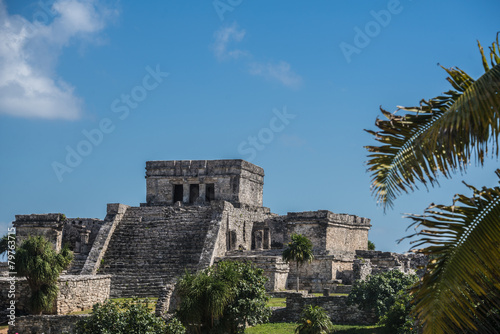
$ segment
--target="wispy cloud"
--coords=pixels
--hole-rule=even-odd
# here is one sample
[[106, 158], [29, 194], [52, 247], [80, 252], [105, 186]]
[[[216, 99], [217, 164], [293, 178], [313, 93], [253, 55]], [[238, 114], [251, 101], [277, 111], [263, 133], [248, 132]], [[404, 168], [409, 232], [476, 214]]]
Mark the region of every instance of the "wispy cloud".
[[239, 29], [236, 23], [233, 23], [231, 26], [223, 27], [218, 30], [214, 33], [215, 40], [212, 47], [214, 54], [219, 61], [230, 59], [236, 59], [244, 55], [248, 55], [248, 52], [238, 49], [228, 50], [228, 45], [232, 42], [241, 42], [245, 35], [245, 30]]
[[[3, 0], [0, 0], [0, 113], [21, 117], [55, 119], [59, 118], [72, 120], [79, 118], [82, 112], [83, 101], [74, 94], [74, 87], [56, 75], [54, 69], [62, 48], [75, 39], [84, 40], [89, 40], [105, 27], [107, 21], [117, 13], [101, 6], [97, 1], [79, 0], [56, 0], [49, 11], [45, 10], [43, 14], [51, 19], [46, 22], [31, 22], [18, 15], [9, 15]], [[38, 13], [42, 13], [41, 7]]]
[[290, 135], [286, 134], [282, 134], [279, 138], [279, 140], [284, 146], [294, 148], [300, 148], [304, 146], [305, 146], [306, 142], [303, 138], [299, 136], [294, 134]]
[[251, 63], [249, 66], [249, 73], [257, 76], [261, 76], [269, 80], [275, 80], [288, 87], [295, 88], [299, 87], [302, 81], [301, 77], [292, 71], [290, 64], [284, 61], [281, 61], [277, 63]]
[[247, 65], [249, 74], [256, 76], [261, 76], [269, 80], [278, 82], [290, 88], [295, 88], [299, 87], [302, 81], [301, 77], [292, 70], [290, 64], [284, 61], [280, 61], [276, 63], [270, 62], [264, 63], [256, 61], [248, 61], [253, 57], [251, 53], [234, 47], [230, 49], [229, 44], [235, 44], [241, 42], [245, 36], [246, 33], [244, 29], [240, 29], [236, 23], [233, 23], [232, 25], [221, 28], [215, 32], [214, 36], [215, 40], [211, 47], [216, 58], [220, 61], [242, 58], [242, 56], [246, 56]]

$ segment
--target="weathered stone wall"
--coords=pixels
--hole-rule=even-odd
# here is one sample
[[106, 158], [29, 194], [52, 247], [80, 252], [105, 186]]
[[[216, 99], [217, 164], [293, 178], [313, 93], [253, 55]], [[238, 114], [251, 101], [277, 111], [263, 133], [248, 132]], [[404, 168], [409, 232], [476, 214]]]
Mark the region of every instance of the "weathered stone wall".
[[[309, 263], [305, 263], [299, 266], [299, 288], [302, 290], [306, 290], [312, 292], [322, 292], [326, 288], [330, 289], [333, 292], [338, 283], [350, 284], [351, 280], [345, 281], [343, 273], [352, 270], [352, 262], [354, 258], [353, 253], [346, 252], [333, 255], [316, 255], [313, 261]], [[287, 285], [288, 289], [295, 289], [296, 287], [297, 268], [295, 263], [290, 263], [290, 272], [288, 276]]]
[[329, 223], [326, 234], [326, 249], [329, 250], [349, 251], [362, 250], [366, 250], [368, 243], [368, 232], [370, 228], [369, 219], [346, 214], [331, 214], [329, 217]]
[[[362, 250], [356, 250], [356, 257], [363, 259], [367, 262], [363, 270], [365, 271], [364, 275], [369, 274], [375, 274], [392, 270], [397, 270], [409, 274], [416, 274], [421, 277], [425, 270], [425, 266], [427, 265], [428, 259], [425, 255], [412, 253], [407, 254], [403, 254], [387, 252]], [[361, 277], [355, 277], [355, 279], [359, 279]]]
[[[22, 314], [26, 314], [28, 310], [28, 306], [27, 301], [30, 295], [30, 291], [25, 279], [21, 280], [15, 277], [0, 277], [0, 317], [5, 320], [7, 316], [14, 308], [14, 314], [17, 315]], [[11, 300], [15, 301], [14, 307], [11, 307]], [[15, 294], [15, 298], [11, 298], [11, 294]]]
[[[47, 312], [53, 314], [65, 314], [91, 308], [96, 302], [103, 302], [109, 298], [110, 288], [110, 276], [73, 275], [61, 275], [58, 282], [59, 293], [52, 312]], [[0, 290], [1, 294], [0, 305], [0, 310], [5, 311], [13, 298], [9, 298], [9, 291], [13, 291], [12, 286], [14, 286], [15, 292], [15, 306], [17, 314], [28, 312], [28, 299], [31, 294], [25, 278], [14, 278], [16, 284], [12, 284], [12, 279], [8, 277], [0, 277]]]
[[19, 333], [26, 334], [58, 334], [73, 333], [76, 323], [80, 320], [90, 316], [88, 315], [30, 315], [16, 318], [15, 326], [9, 326], [8, 334], [15, 334]]
[[320, 252], [325, 251], [329, 252], [340, 251], [348, 251], [363, 250], [367, 248], [368, 234], [371, 225], [369, 219], [345, 214], [336, 214], [326, 210], [321, 210], [317, 211], [288, 213], [285, 220], [286, 228], [286, 233], [283, 237], [283, 242], [285, 246], [289, 241], [293, 233], [304, 235], [312, 241], [314, 252]]
[[[269, 208], [240, 205], [239, 207], [235, 207], [228, 202], [224, 210], [224, 214], [222, 222], [226, 224], [226, 241], [221, 241], [226, 247], [226, 251], [239, 250], [252, 250], [252, 239], [253, 237], [252, 232], [255, 223], [262, 223], [274, 215], [270, 213]], [[224, 255], [219, 252], [218, 256]]]
[[273, 315], [271, 321], [274, 322], [295, 322], [299, 320], [301, 313], [305, 306], [312, 305], [319, 306], [325, 309], [334, 324], [347, 324], [372, 325], [376, 323], [377, 319], [374, 313], [370, 313], [359, 310], [356, 306], [347, 306], [347, 297], [338, 296], [320, 297], [309, 295], [305, 295], [301, 293], [291, 293], [287, 295], [286, 304], [286, 309], [281, 309]]
[[264, 173], [263, 169], [246, 161], [245, 160], [218, 160], [148, 161], [146, 165], [147, 205], [174, 205], [174, 185], [182, 186], [183, 192], [182, 201], [186, 204], [191, 202], [190, 195], [190, 185], [198, 185], [198, 194], [199, 200], [194, 201], [198, 204], [206, 202], [207, 185], [214, 184], [214, 200], [223, 200], [235, 203], [240, 203], [255, 206], [262, 206], [262, 198]]
[[270, 229], [271, 239], [271, 249], [282, 249], [286, 246], [285, 241], [285, 237], [287, 233], [287, 229], [285, 221], [286, 221], [286, 216], [274, 216], [266, 220], [266, 222]]
[[[100, 229], [104, 223], [104, 221], [99, 219], [87, 218], [67, 218], [64, 223], [63, 229], [62, 240], [63, 245], [67, 244], [72, 251], [77, 252], [83, 252], [88, 253]], [[88, 231], [88, 240], [82, 240], [82, 235], [84, 231]]]
[[102, 303], [108, 299], [110, 295], [110, 290], [111, 276], [82, 275], [74, 276], [70, 275], [60, 276], [58, 283], [59, 290], [56, 307], [56, 314], [66, 314], [91, 308], [96, 303]]
[[16, 219], [13, 223], [13, 225], [16, 229], [16, 243], [18, 247], [21, 243], [30, 236], [35, 236], [39, 235], [43, 236], [52, 243], [53, 246], [56, 251], [60, 251], [62, 244], [62, 232], [65, 219], [64, 215], [60, 213], [53, 213], [51, 214], [42, 214], [20, 215], [15, 215]]
[[328, 211], [312, 211], [308, 212], [289, 212], [286, 217], [286, 234], [284, 237], [284, 245], [291, 241], [291, 234], [301, 234], [307, 237], [312, 242], [314, 251], [317, 252], [326, 250], [326, 231], [328, 223]]

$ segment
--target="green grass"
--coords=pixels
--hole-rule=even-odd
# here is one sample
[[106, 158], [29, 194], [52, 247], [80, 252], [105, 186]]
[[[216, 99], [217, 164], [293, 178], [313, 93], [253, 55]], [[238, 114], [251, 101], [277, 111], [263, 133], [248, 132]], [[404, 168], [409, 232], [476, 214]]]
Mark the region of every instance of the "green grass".
[[[270, 298], [270, 299], [267, 304], [268, 307], [286, 307], [286, 298]], [[332, 296], [348, 296], [348, 294], [342, 293], [333, 293], [329, 295]], [[314, 296], [319, 297], [323, 296], [323, 294], [321, 293], [313, 293]]]
[[286, 298], [272, 298], [268, 301], [267, 306], [270, 307], [286, 307]]
[[[270, 333], [277, 334], [293, 334], [298, 324], [292, 323], [269, 323], [260, 325], [246, 329], [245, 334], [266, 334]], [[375, 326], [358, 326], [338, 325], [334, 325], [334, 334], [383, 334], [383, 327]]]
[[269, 324], [264, 324], [249, 328], [245, 330], [245, 334], [266, 334], [270, 333], [277, 334], [283, 334], [294, 333], [295, 329], [298, 326], [294, 323], [267, 323]]
[[[350, 294], [346, 293], [330, 293], [330, 296], [347, 296]], [[323, 296], [323, 294], [321, 293], [312, 293], [312, 295], [319, 297]]]

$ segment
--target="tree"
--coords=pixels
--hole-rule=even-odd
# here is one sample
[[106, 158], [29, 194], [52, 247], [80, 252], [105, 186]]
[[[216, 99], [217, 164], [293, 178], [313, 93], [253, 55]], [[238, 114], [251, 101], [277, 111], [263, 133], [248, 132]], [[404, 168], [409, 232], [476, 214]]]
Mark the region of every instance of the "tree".
[[333, 324], [330, 318], [322, 307], [309, 305], [303, 309], [299, 323], [295, 331], [296, 333], [301, 334], [325, 334], [333, 332]]
[[372, 241], [368, 240], [368, 250], [375, 250], [376, 246], [375, 245]]
[[251, 264], [235, 261], [222, 261], [216, 265], [199, 272], [193, 275], [186, 272], [177, 285], [179, 295], [181, 300], [177, 313], [178, 319], [193, 333], [210, 333], [214, 332], [233, 333], [243, 333], [244, 329], [247, 324], [252, 326], [267, 321], [270, 315], [270, 311], [266, 304], [268, 300], [264, 285], [267, 280], [263, 275], [263, 270], [255, 267]]
[[413, 275], [407, 275], [397, 270], [394, 270], [373, 275], [368, 275], [366, 280], [359, 280], [354, 283], [351, 291], [348, 297], [348, 305], [357, 304], [360, 309], [368, 312], [373, 310], [379, 319], [386, 314], [390, 307], [395, 303], [398, 293], [403, 292], [408, 293], [409, 289], [417, 280], [417, 276]]
[[4, 255], [3, 254], [8, 252], [8, 234], [5, 234], [5, 235], [1, 237], [0, 242], [0, 256]]
[[296, 291], [299, 292], [299, 265], [300, 265], [306, 262], [311, 262], [314, 258], [312, 249], [313, 247], [312, 242], [306, 237], [300, 234], [292, 234], [291, 238], [291, 242], [288, 243], [287, 248], [283, 251], [282, 256], [287, 263], [292, 261], [296, 262], [297, 277], [296, 278]]
[[[490, 47], [490, 65], [485, 55], [482, 46], [478, 43], [485, 73], [476, 80], [458, 68], [445, 69], [449, 76], [448, 80], [453, 88], [440, 96], [427, 100], [422, 100], [417, 107], [397, 107], [409, 113], [403, 116], [390, 113], [381, 108], [382, 113], [388, 120], [376, 120], [377, 131], [366, 130], [382, 145], [378, 146], [367, 146], [369, 153], [368, 169], [372, 174], [373, 194], [385, 209], [392, 207], [395, 199], [401, 194], [413, 191], [419, 183], [437, 185], [437, 175], [449, 177], [457, 170], [465, 171], [472, 160], [481, 166], [489, 151], [492, 156], [499, 156], [498, 140], [500, 129], [500, 57], [498, 34], [497, 39]], [[500, 308], [499, 286], [500, 282], [500, 187], [484, 187], [480, 189], [469, 186], [474, 196], [456, 195], [453, 205], [431, 205], [423, 215], [410, 215], [417, 232], [409, 237], [415, 237], [413, 249], [428, 255], [431, 259], [422, 281], [414, 290], [416, 301], [415, 311], [424, 325], [424, 332], [445, 333], [478, 329], [477, 323], [487, 323], [486, 318], [491, 315], [480, 305], [487, 305], [496, 309]], [[500, 169], [496, 172], [500, 178]], [[495, 330], [492, 326], [489, 331]]]
[[94, 305], [90, 316], [80, 320], [76, 325], [75, 334], [122, 334], [137, 333], [160, 334], [183, 334], [185, 331], [175, 318], [167, 325], [162, 318], [155, 316], [150, 310], [148, 300], [140, 300], [135, 298], [131, 301], [126, 301], [122, 302], [109, 300], [102, 304], [98, 303]]
[[411, 316], [413, 296], [406, 291], [403, 290], [398, 292], [394, 303], [389, 308], [385, 314], [381, 317], [379, 323], [383, 325], [385, 329], [388, 333], [407, 334], [415, 334], [419, 333], [420, 327], [416, 324], [416, 320]]
[[29, 305], [31, 312], [41, 314], [43, 310], [47, 311], [51, 310], [58, 293], [57, 281], [61, 272], [68, 267], [73, 258], [73, 254], [66, 246], [58, 253], [54, 250], [51, 243], [44, 236], [30, 236], [17, 249], [15, 261], [15, 268], [18, 276], [25, 276], [31, 292], [29, 301]]

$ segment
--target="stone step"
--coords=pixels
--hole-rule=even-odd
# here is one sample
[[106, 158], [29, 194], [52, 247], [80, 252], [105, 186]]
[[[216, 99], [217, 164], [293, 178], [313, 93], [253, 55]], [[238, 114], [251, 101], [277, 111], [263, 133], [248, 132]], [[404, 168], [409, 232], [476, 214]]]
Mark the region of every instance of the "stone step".
[[213, 210], [209, 207], [183, 207], [179, 208], [167, 207], [137, 207], [128, 209], [124, 217], [114, 232], [99, 270], [99, 274], [112, 274], [111, 296], [158, 296], [164, 284], [172, 281], [184, 273], [186, 269], [190, 271], [196, 270], [203, 248], [212, 217]]

